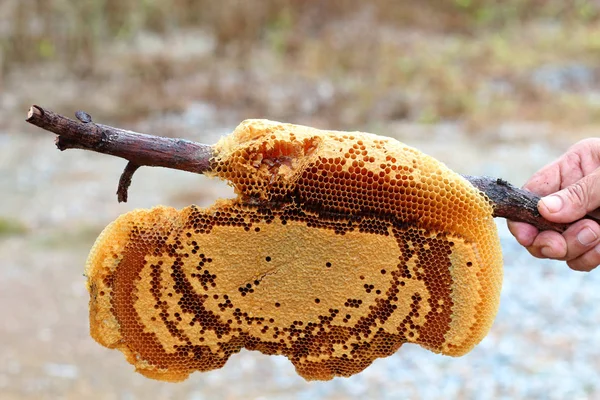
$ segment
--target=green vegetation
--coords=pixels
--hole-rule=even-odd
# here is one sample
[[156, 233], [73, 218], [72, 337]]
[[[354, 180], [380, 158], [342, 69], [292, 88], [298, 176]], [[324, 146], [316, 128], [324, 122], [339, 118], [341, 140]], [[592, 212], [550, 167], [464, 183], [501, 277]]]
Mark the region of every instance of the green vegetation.
[[25, 234], [28, 230], [25, 224], [18, 220], [0, 216], [0, 239], [7, 237], [21, 235]]

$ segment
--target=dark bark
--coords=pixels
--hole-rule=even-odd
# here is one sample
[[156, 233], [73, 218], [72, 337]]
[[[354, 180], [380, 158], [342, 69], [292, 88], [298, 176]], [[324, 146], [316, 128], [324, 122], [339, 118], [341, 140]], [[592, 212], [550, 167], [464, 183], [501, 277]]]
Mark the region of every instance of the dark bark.
[[[498, 178], [475, 176], [464, 176], [470, 183], [488, 196], [494, 204], [494, 217], [502, 217], [513, 221], [526, 222], [537, 227], [540, 230], [554, 230], [562, 233], [568, 228], [569, 224], [559, 224], [548, 221], [542, 217], [537, 208], [540, 197], [530, 192], [515, 187], [506, 181]], [[586, 218], [593, 219], [591, 216]]]
[[117, 192], [118, 202], [127, 202], [128, 196], [128, 189], [131, 184], [132, 179], [133, 175], [141, 165], [136, 164], [131, 161], [129, 161], [126, 166], [119, 180]]
[[202, 173], [210, 169], [210, 160], [212, 156], [212, 146], [181, 139], [168, 138], [143, 134], [95, 123], [87, 113], [80, 111], [76, 113], [79, 121], [75, 121], [35, 105], [30, 108], [26, 121], [41, 128], [52, 132], [58, 135], [56, 142], [57, 147], [61, 150], [76, 148], [94, 151], [123, 158], [139, 166], [148, 166], [172, 168], [197, 173]]
[[[90, 115], [80, 110], [75, 114], [79, 121], [75, 121], [35, 105], [30, 108], [26, 121], [41, 128], [57, 134], [56, 146], [61, 150], [76, 148], [107, 154], [123, 158], [129, 161], [120, 179], [117, 193], [119, 202], [127, 200], [127, 191], [134, 173], [140, 166], [155, 166], [182, 170], [197, 173], [209, 172], [213, 153], [212, 146], [181, 139], [166, 138], [139, 133], [94, 123]], [[501, 179], [476, 176], [465, 176], [474, 186], [486, 194], [494, 205], [494, 217], [502, 217], [510, 220], [530, 223], [541, 230], [551, 230], [563, 232], [569, 224], [558, 224], [547, 221], [539, 213], [536, 206], [540, 198], [534, 194], [515, 187]]]

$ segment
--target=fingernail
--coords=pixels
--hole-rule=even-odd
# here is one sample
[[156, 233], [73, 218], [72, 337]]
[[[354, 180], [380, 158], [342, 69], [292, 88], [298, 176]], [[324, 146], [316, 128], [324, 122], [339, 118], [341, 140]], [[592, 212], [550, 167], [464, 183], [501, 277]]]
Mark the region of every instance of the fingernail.
[[547, 246], [545, 246], [541, 248], [540, 251], [543, 256], [548, 258], [552, 258], [553, 256], [551, 247]]
[[559, 212], [563, 205], [563, 201], [561, 197], [555, 195], [551, 195], [543, 198], [541, 200], [545, 206], [549, 211], [549, 212], [554, 213]]
[[594, 242], [597, 238], [598, 237], [595, 232], [594, 232], [588, 227], [586, 227], [580, 231], [577, 236], [578, 241], [583, 245], [585, 246], [589, 245]]

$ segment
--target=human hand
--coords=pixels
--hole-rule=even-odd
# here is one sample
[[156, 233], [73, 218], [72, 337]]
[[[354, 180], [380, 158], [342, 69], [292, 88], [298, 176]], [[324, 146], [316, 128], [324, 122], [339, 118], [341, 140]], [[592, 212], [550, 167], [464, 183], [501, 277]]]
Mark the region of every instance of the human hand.
[[590, 271], [600, 265], [600, 225], [591, 219], [579, 220], [587, 214], [594, 215], [593, 211], [600, 207], [600, 139], [593, 138], [583, 140], [574, 145], [558, 159], [535, 173], [522, 188], [544, 197], [538, 202], [538, 210], [543, 217], [551, 222], [564, 223], [574, 223], [562, 234], [552, 231], [540, 231], [533, 226], [525, 223], [508, 221], [508, 227], [519, 243], [525, 247], [534, 257], [547, 258], [566, 261], [567, 265], [575, 271]]

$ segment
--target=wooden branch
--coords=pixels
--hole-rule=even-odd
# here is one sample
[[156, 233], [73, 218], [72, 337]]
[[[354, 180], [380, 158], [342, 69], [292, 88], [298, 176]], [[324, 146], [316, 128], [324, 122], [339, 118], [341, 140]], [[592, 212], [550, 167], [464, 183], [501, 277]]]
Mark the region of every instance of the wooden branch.
[[128, 196], [128, 189], [131, 184], [132, 179], [133, 175], [141, 165], [136, 164], [131, 161], [129, 161], [124, 170], [119, 180], [117, 192], [118, 202], [127, 202]]
[[526, 222], [537, 227], [540, 230], [554, 230], [562, 233], [568, 228], [569, 224], [559, 224], [548, 221], [542, 217], [537, 208], [540, 197], [530, 192], [515, 187], [503, 179], [487, 177], [465, 175], [464, 177], [474, 186], [486, 194], [491, 199], [494, 204], [494, 217], [499, 217], [508, 219], [513, 221]]
[[34, 125], [57, 134], [56, 146], [61, 150], [76, 148], [94, 151], [123, 158], [139, 166], [150, 166], [172, 168], [197, 173], [202, 173], [210, 169], [210, 160], [213, 156], [212, 146], [181, 139], [168, 138], [143, 134], [99, 124], [93, 122], [88, 114], [81, 111], [76, 112], [79, 121], [75, 121], [33, 104], [29, 111], [26, 121]]
[[[26, 121], [34, 125], [57, 134], [56, 146], [61, 150], [74, 148], [83, 149], [124, 158], [129, 161], [120, 178], [117, 193], [119, 202], [127, 202], [127, 191], [134, 173], [140, 166], [156, 166], [182, 170], [201, 174], [210, 171], [212, 159], [214, 155], [212, 146], [185, 140], [153, 136], [94, 123], [90, 115], [82, 111], [76, 112], [77, 122], [36, 105], [30, 108]], [[552, 223], [542, 218], [537, 209], [539, 197], [529, 192], [514, 187], [504, 180], [477, 176], [465, 176], [474, 186], [486, 194], [494, 204], [494, 217], [502, 217], [510, 220], [530, 223], [541, 230], [551, 230], [562, 232], [570, 225]]]

